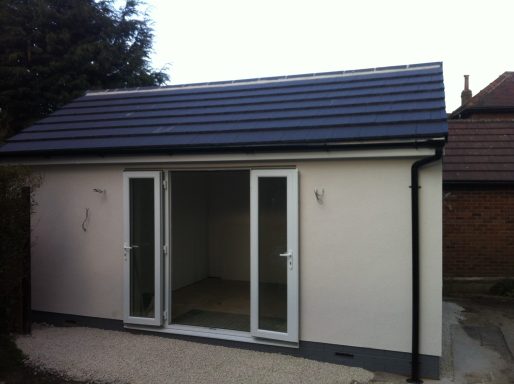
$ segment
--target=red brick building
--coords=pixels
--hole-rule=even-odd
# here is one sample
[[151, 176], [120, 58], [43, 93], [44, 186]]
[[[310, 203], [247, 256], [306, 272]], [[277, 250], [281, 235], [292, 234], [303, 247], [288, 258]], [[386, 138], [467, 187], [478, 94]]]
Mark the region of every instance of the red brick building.
[[449, 116], [449, 135], [444, 157], [443, 251], [444, 259], [443, 271], [447, 287], [451, 282], [468, 281], [482, 282], [488, 285], [499, 278], [514, 277], [514, 72], [506, 72], [472, 98], [467, 79], [462, 93], [463, 105]]

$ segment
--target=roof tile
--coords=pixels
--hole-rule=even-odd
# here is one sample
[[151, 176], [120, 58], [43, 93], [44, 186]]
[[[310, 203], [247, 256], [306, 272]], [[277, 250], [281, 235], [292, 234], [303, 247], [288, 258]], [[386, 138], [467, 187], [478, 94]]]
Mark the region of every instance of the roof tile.
[[481, 111], [494, 112], [498, 110], [505, 110], [514, 111], [514, 72], [505, 72], [474, 96], [465, 104], [457, 109], [451, 114], [451, 118], [465, 118], [472, 115], [473, 113]]
[[166, 150], [248, 147], [260, 148], [264, 146], [283, 147], [305, 143], [329, 143], [333, 142], [430, 138], [446, 137], [447, 130], [441, 62], [415, 65], [247, 80], [127, 90], [112, 90], [89, 93], [64, 106], [49, 116], [9, 139], [0, 149], [0, 154], [9, 155], [60, 154], [80, 151], [96, 153], [130, 151], [148, 152]]
[[449, 133], [443, 161], [443, 181], [448, 182], [463, 182], [514, 181], [514, 120], [508, 121], [463, 119], [465, 120], [449, 120]]

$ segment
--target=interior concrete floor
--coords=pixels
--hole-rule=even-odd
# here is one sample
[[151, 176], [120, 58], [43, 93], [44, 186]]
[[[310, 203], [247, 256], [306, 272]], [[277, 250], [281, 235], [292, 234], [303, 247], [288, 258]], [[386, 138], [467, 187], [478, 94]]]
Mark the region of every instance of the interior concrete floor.
[[[172, 296], [172, 323], [210, 327], [216, 324], [218, 328], [234, 329], [244, 331], [250, 331], [250, 283], [246, 281], [236, 281], [217, 278], [208, 278], [173, 291]], [[262, 298], [260, 309], [260, 314], [274, 330], [280, 330], [286, 322], [287, 314], [287, 293], [285, 285], [277, 284], [262, 284], [260, 294]], [[201, 319], [195, 318], [195, 323], [191, 324], [187, 314], [198, 314], [200, 312], [210, 312], [213, 316], [211, 325], [209, 318], [203, 313]], [[226, 326], [219, 326], [224, 313], [227, 320]]]
[[250, 315], [250, 287], [249, 282], [241, 281], [226, 280], [217, 278], [207, 278], [182, 288], [173, 291], [172, 296], [172, 320], [194, 309], [237, 314]]

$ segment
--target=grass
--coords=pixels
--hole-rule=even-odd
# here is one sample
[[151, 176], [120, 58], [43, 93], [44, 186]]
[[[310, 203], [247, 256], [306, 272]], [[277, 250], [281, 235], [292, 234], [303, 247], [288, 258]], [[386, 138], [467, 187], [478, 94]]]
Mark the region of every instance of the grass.
[[24, 384], [28, 383], [37, 384], [84, 384], [84, 382], [75, 381], [66, 379], [58, 375], [48, 372], [37, 370], [29, 366], [24, 363], [24, 355], [16, 346], [12, 338], [8, 335], [0, 333], [0, 384]]

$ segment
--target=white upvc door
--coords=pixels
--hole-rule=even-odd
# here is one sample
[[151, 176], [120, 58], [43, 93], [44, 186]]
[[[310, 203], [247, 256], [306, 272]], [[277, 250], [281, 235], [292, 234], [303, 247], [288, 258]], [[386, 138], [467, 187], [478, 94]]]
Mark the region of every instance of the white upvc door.
[[162, 194], [161, 171], [141, 171], [139, 172], [124, 172], [124, 242], [123, 246], [124, 270], [124, 323], [134, 324], [153, 325], [159, 326], [162, 322], [162, 301], [161, 297], [162, 253]]
[[276, 169], [272, 170], [251, 170], [250, 196], [251, 238], [251, 334], [255, 337], [293, 342], [298, 342], [299, 336], [299, 265], [298, 242], [298, 175], [296, 169]]

